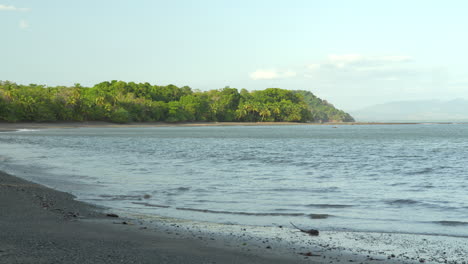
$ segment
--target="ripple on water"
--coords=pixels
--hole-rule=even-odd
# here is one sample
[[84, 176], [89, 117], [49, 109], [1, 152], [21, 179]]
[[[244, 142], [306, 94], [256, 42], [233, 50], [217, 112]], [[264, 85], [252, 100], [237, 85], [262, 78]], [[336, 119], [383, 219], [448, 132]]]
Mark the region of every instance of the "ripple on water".
[[305, 206], [307, 207], [320, 208], [346, 208], [353, 207], [353, 205], [341, 204], [309, 204]]
[[223, 214], [241, 215], [252, 216], [305, 216], [305, 214], [303, 213], [272, 213], [252, 212], [231, 211], [214, 210], [204, 209], [190, 208], [182, 207], [178, 207], [175, 209], [185, 211], [190, 211], [206, 213]]
[[332, 217], [333, 217], [333, 215], [327, 214], [309, 214], [309, 217], [312, 219], [326, 219]]
[[394, 200], [386, 200], [385, 203], [389, 205], [395, 205], [400, 206], [409, 205], [413, 205], [420, 204], [421, 202], [411, 199], [396, 199]]
[[468, 222], [460, 221], [450, 221], [444, 220], [442, 221], [435, 221], [431, 222], [433, 223], [445, 226], [468, 226]]
[[[468, 218], [466, 196], [467, 182], [468, 126], [455, 126], [450, 131], [444, 126], [350, 126], [335, 132], [320, 126], [251, 127], [169, 128], [108, 129], [102, 128], [62, 130], [58, 129], [27, 133], [1, 133], [0, 138], [0, 167], [22, 175], [31, 174], [29, 178], [39, 181], [36, 171], [30, 169], [32, 165], [53, 172], [40, 180], [44, 184], [74, 193], [80, 199], [98, 198], [100, 203], [106, 206], [122, 207], [131, 204], [134, 209], [190, 218], [226, 221], [233, 218], [245, 224], [258, 223], [270, 226], [273, 217], [279, 223], [288, 223], [291, 217], [298, 216], [294, 221], [313, 221], [317, 227], [342, 227], [409, 232], [431, 232], [467, 234], [467, 225], [462, 221]], [[230, 214], [253, 215], [248, 217], [214, 214]], [[86, 184], [86, 188], [74, 188], [77, 183]], [[147, 199], [143, 197], [145, 193], [155, 196]], [[435, 223], [419, 222], [441, 220]], [[392, 222], [395, 217], [398, 223]]]
[[155, 204], [143, 202], [132, 202], [132, 204], [143, 205], [149, 207], [165, 208], [170, 208], [170, 206], [164, 205]]

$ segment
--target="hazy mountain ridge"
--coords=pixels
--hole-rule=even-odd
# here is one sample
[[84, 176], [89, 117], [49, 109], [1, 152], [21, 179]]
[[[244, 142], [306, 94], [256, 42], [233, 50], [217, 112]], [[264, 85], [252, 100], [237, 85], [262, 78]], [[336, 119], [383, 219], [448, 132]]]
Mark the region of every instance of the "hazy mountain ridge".
[[369, 121], [373, 122], [378, 121], [429, 121], [434, 122], [455, 121], [468, 121], [468, 100], [464, 99], [444, 100], [437, 100], [400, 101], [386, 103], [376, 105], [353, 111], [349, 111], [351, 115], [353, 115], [356, 120], [362, 122]]

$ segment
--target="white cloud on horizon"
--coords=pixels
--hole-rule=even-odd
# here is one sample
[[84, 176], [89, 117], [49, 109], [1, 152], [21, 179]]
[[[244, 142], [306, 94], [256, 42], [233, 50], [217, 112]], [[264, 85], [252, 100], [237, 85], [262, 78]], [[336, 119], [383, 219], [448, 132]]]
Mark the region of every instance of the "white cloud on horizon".
[[366, 56], [359, 54], [344, 54], [342, 55], [332, 54], [328, 56], [327, 60], [320, 64], [321, 67], [331, 67], [341, 69], [343, 68], [356, 70], [361, 71], [378, 70], [376, 69], [383, 68], [392, 67], [398, 64], [404, 63], [412, 61], [412, 58], [409, 56]]
[[311, 64], [307, 66], [307, 69], [311, 71], [314, 71], [320, 69], [321, 65], [322, 64]]
[[30, 27], [28, 26], [30, 26], [28, 22], [24, 20], [21, 20], [19, 23], [19, 28], [22, 29], [26, 29]]
[[27, 8], [19, 8], [12, 5], [6, 5], [0, 4], [0, 11], [28, 11], [31, 9]]
[[400, 55], [386, 56], [369, 56], [358, 54], [331, 54], [324, 60], [320, 62], [311, 64], [306, 66], [306, 71], [304, 76], [309, 78], [334, 80], [341, 79], [343, 80], [348, 79], [354, 82], [359, 80], [362, 81], [374, 80], [385, 81], [396, 81], [401, 79], [405, 79], [408, 75], [414, 74], [415, 69], [410, 65], [408, 63], [413, 61], [412, 57]]
[[[380, 56], [369, 56], [358, 54], [329, 54], [326, 59], [320, 62], [306, 65], [305, 69], [299, 71], [301, 76], [310, 78], [314, 78], [323, 75], [329, 76], [332, 75], [336, 76], [338, 74], [367, 76], [371, 74], [381, 80], [394, 81], [400, 79], [394, 75], [406, 72], [406, 69], [403, 64], [413, 61], [412, 57], [400, 55]], [[298, 76], [297, 72], [290, 70], [282, 71], [275, 69], [259, 69], [249, 74], [252, 80], [261, 80], [284, 79]]]
[[254, 80], [262, 80], [281, 79], [294, 77], [297, 75], [295, 71], [290, 70], [284, 71], [280, 71], [273, 69], [260, 69], [253, 72], [250, 74], [250, 78]]

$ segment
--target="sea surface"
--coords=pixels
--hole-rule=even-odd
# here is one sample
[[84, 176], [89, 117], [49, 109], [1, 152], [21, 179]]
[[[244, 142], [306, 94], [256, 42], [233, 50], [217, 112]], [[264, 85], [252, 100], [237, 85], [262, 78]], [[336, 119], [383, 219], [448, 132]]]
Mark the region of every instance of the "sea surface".
[[369, 231], [448, 235], [468, 237], [468, 124], [420, 124], [418, 125], [268, 126], [115, 128], [89, 128], [24, 130], [0, 133], [0, 170], [76, 195], [80, 200], [99, 205], [139, 213], [229, 224], [272, 226], [293, 224], [323, 230]]

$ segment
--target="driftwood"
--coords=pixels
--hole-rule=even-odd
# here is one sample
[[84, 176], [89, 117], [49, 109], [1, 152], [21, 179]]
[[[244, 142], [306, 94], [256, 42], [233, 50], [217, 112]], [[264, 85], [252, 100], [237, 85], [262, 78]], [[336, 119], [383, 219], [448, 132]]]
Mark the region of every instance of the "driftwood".
[[116, 214], [113, 213], [109, 213], [105, 215], [108, 217], [113, 217], [117, 218], [120, 217]]
[[317, 236], [319, 235], [319, 231], [315, 229], [310, 229], [308, 230], [302, 229], [298, 227], [291, 222], [290, 223], [291, 225], [300, 231], [308, 234], [312, 236]]
[[312, 256], [317, 257], [322, 256], [318, 254], [314, 254], [311, 252], [307, 252], [305, 253], [299, 253], [300, 255], [307, 256]]

